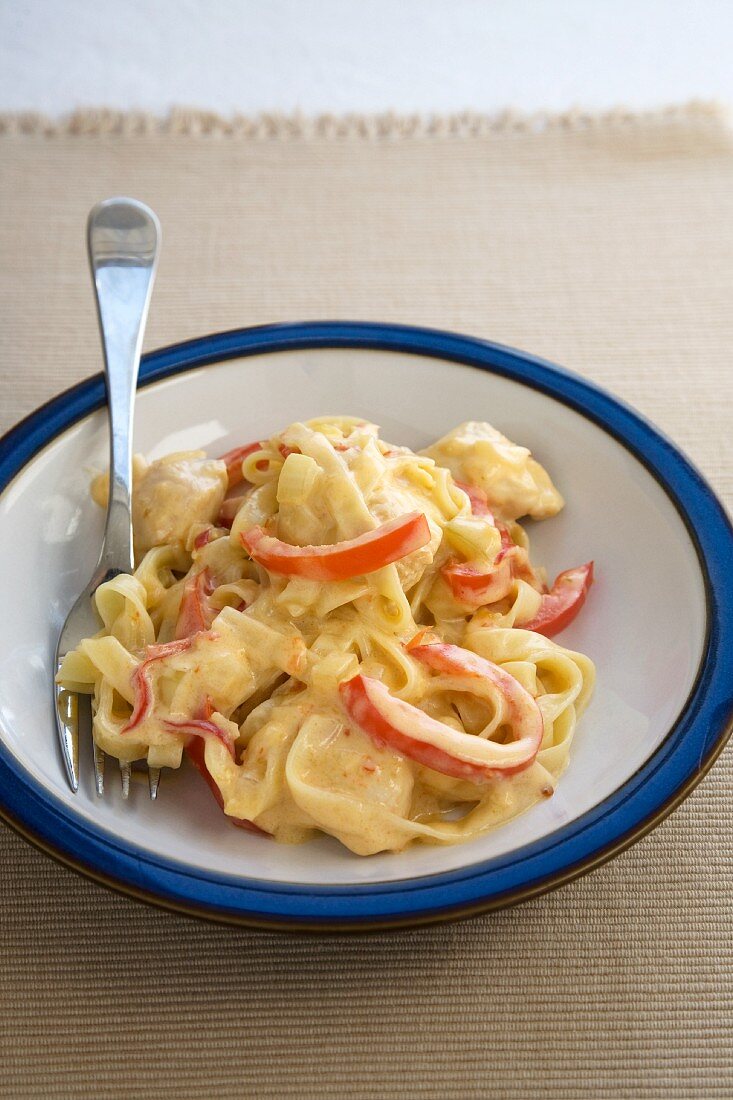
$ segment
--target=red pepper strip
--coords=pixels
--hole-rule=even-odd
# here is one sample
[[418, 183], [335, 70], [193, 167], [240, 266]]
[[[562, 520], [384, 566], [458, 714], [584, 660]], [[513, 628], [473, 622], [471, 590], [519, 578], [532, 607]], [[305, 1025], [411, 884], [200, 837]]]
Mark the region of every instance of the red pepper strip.
[[485, 492], [478, 487], [459, 481], [454, 478], [454, 482], [468, 497], [470, 502], [472, 514], [476, 516], [489, 516], [493, 524], [494, 518], [488, 503], [488, 499]]
[[594, 563], [591, 561], [581, 566], [567, 570], [558, 575], [550, 592], [542, 596], [541, 606], [536, 616], [527, 623], [517, 624], [522, 629], [531, 630], [549, 637], [553, 636], [562, 630], [574, 620], [584, 603], [589, 589], [594, 580]]
[[215, 610], [211, 608], [208, 602], [208, 598], [214, 590], [216, 586], [209, 568], [205, 567], [189, 578], [185, 584], [178, 617], [175, 634], [176, 639], [183, 639], [208, 629], [216, 614]]
[[209, 719], [199, 718], [189, 718], [178, 720], [168, 718], [163, 720], [163, 725], [171, 732], [187, 733], [193, 736], [205, 739], [211, 737], [218, 739], [228, 750], [234, 759], [234, 748], [231, 740], [219, 725]]
[[438, 636], [433, 633], [429, 627], [424, 627], [419, 629], [415, 635], [405, 644], [405, 648], [408, 652], [419, 645], [428, 644], [428, 639], [433, 639], [438, 642]]
[[196, 537], [193, 545], [196, 550], [201, 549], [211, 541], [211, 537], [214, 529], [210, 526], [200, 532]]
[[169, 643], [147, 647], [146, 657], [137, 667], [132, 674], [132, 682], [134, 693], [133, 711], [126, 725], [122, 727], [121, 732], [127, 732], [135, 728], [148, 714], [152, 705], [152, 691], [147, 672], [148, 666], [153, 662], [171, 655], [183, 652], [189, 648], [192, 643], [192, 638], [183, 638]]
[[451, 561], [441, 568], [441, 573], [450, 586], [454, 599], [468, 608], [473, 609], [496, 602], [506, 597], [510, 592], [512, 579], [521, 579], [539, 590], [546, 591], [539, 581], [530, 563], [526, 550], [516, 545], [509, 538], [509, 546], [503, 546], [490, 569], [481, 570], [470, 564]]
[[454, 645], [417, 646], [411, 654], [429, 665], [423, 654], [431, 650], [454, 651], [466, 658], [456, 659], [451, 652], [444, 655], [446, 666], [444, 671], [489, 682], [504, 695], [510, 712], [515, 741], [502, 744], [458, 731], [432, 718], [417, 708], [393, 696], [382, 682], [360, 674], [338, 687], [347, 716], [379, 745], [388, 744], [397, 751], [424, 766], [454, 778], [483, 782], [520, 771], [529, 766], [536, 757], [543, 735], [543, 719], [535, 701], [516, 680], [497, 666]]
[[422, 513], [415, 512], [398, 518], [353, 539], [321, 546], [295, 546], [268, 535], [262, 527], [256, 526], [241, 536], [241, 542], [252, 558], [269, 571], [277, 574], [297, 576], [324, 581], [346, 579], [371, 573], [410, 554], [428, 543], [431, 537], [427, 519]]
[[231, 529], [234, 520], [236, 515], [246, 498], [245, 494], [224, 499], [216, 521], [217, 526]]
[[502, 769], [502, 775], [513, 774], [524, 769], [533, 761], [540, 747], [544, 733], [544, 723], [541, 711], [532, 695], [511, 675], [499, 666], [471, 651], [455, 645], [440, 642], [436, 644], [421, 645], [411, 650], [411, 655], [436, 672], [491, 682], [503, 695], [509, 711], [511, 728], [516, 741], [525, 740], [529, 742], [528, 748], [529, 758], [520, 764]]
[[[223, 797], [205, 762], [205, 739], [201, 737], [193, 737], [186, 747], [186, 753], [190, 761], [206, 781], [221, 809], [224, 809]], [[271, 836], [248, 819], [229, 817], [232, 824], [251, 832], [265, 836]], [[203, 720], [208, 721], [214, 710], [214, 703], [207, 694], [200, 716]]]
[[244, 480], [242, 473], [242, 464], [245, 458], [251, 454], [263, 448], [264, 444], [261, 440], [247, 445], [230, 450], [221, 456], [220, 460], [226, 463], [228, 478], [229, 489]]
[[493, 567], [488, 571], [483, 571], [467, 563], [450, 562], [441, 568], [441, 573], [448, 583], [455, 600], [468, 607], [474, 608], [493, 603], [506, 597], [510, 593], [513, 577], [513, 552], [508, 550], [501, 550], [498, 555]]
[[494, 519], [494, 524], [499, 532], [501, 537], [501, 546], [504, 551], [513, 549], [515, 545], [508, 528], [503, 522]]

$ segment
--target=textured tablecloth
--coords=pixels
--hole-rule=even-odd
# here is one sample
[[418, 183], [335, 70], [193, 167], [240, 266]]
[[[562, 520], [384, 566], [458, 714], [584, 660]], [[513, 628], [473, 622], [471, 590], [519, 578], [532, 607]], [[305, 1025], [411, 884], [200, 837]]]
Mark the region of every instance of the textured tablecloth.
[[[149, 347], [219, 329], [276, 320], [314, 318], [382, 319], [450, 328], [506, 342], [561, 362], [630, 400], [686, 448], [730, 505], [733, 495], [730, 441], [733, 424], [733, 148], [724, 117], [700, 106], [645, 117], [419, 120], [221, 120], [179, 111], [164, 126], [144, 117], [83, 114], [61, 128], [33, 118], [0, 119], [0, 363], [5, 427], [60, 389], [99, 368], [100, 354], [84, 249], [84, 218], [98, 198], [126, 192], [153, 205], [164, 225], [164, 246], [147, 339]], [[0, 901], [0, 1093], [9, 1097], [67, 1096], [464, 1098], [727, 1097], [733, 1095], [733, 829], [730, 808], [732, 754], [726, 751], [708, 778], [671, 818], [629, 852], [574, 884], [513, 910], [456, 925], [374, 936], [302, 938], [217, 927], [146, 908], [78, 878], [0, 826], [2, 893]]]

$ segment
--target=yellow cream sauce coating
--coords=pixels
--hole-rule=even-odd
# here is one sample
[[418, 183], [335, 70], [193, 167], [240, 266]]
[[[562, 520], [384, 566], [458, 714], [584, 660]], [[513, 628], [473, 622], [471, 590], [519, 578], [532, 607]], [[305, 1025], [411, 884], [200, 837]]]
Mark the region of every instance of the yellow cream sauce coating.
[[[206, 722], [205, 761], [229, 816], [253, 822], [280, 842], [299, 842], [320, 833], [330, 834], [358, 856], [403, 849], [412, 842], [451, 844], [477, 837], [552, 794], [567, 761], [577, 721], [591, 694], [595, 671], [589, 659], [523, 627], [541, 606], [543, 571], [530, 569], [499, 602], [472, 611], [458, 603], [440, 570], [456, 558], [490, 569], [501, 551], [500, 523], [518, 546], [530, 550], [519, 517], [552, 517], [563, 501], [539, 462], [486, 423], [463, 423], [420, 454], [381, 439], [377, 426], [354, 417], [336, 416], [291, 424], [242, 461], [243, 482], [228, 492], [225, 462], [198, 452], [179, 453], [151, 463], [136, 455], [133, 516], [137, 569], [100, 587], [95, 598], [103, 627], [63, 660], [59, 682], [92, 695], [94, 739], [104, 751], [123, 760], [145, 760], [152, 766], [181, 767], [192, 721]], [[545, 730], [537, 757], [523, 772], [478, 783], [446, 776], [389, 747], [350, 721], [340, 701], [339, 685], [359, 673], [382, 680], [394, 695], [457, 731], [484, 738], [502, 738], [490, 697], [478, 698], [453, 679], [433, 675], [410, 655], [407, 645], [423, 628], [492, 662], [513, 676], [537, 703]], [[322, 582], [269, 572], [249, 557], [241, 537], [257, 526], [292, 546], [324, 545], [352, 539], [411, 512], [421, 512], [428, 521], [429, 541], [400, 560], [361, 576]], [[203, 576], [207, 622], [176, 650], [183, 608]], [[475, 515], [459, 482], [485, 492], [491, 514]], [[106, 503], [106, 475], [99, 475], [91, 490], [98, 504]], [[221, 518], [226, 495], [235, 497], [231, 530]], [[140, 721], [131, 722], [141, 689], [148, 703]]]

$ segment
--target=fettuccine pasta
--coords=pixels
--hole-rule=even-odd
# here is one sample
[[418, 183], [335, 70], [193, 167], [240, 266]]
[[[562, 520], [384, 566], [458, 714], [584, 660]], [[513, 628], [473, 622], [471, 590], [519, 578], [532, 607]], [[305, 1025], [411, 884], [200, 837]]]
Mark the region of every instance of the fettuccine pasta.
[[[137, 568], [100, 586], [95, 597], [102, 628], [63, 660], [58, 679], [66, 688], [92, 695], [94, 740], [102, 750], [123, 761], [146, 761], [150, 767], [179, 768], [187, 757], [207, 779], [224, 812], [234, 823], [288, 843], [326, 832], [358, 855], [401, 850], [413, 841], [448, 844], [475, 838], [553, 793], [567, 760], [576, 725], [593, 689], [592, 661], [550, 640], [578, 613], [592, 580], [592, 563], [568, 570], [548, 589], [544, 571], [532, 564], [520, 517], [547, 518], [564, 504], [546, 472], [528, 453], [485, 423], [465, 423], [420, 454], [380, 439], [377, 425], [340, 415], [292, 424], [271, 438], [240, 447], [217, 460], [197, 451], [175, 454], [151, 463], [135, 456], [133, 514]], [[108, 481], [101, 475], [91, 489], [96, 502], [105, 504]]]

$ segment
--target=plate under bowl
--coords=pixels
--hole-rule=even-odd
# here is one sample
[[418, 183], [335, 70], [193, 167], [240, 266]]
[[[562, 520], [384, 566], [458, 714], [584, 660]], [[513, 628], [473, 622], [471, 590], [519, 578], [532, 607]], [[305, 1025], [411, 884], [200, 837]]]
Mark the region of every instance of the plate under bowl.
[[56, 748], [51, 702], [51, 660], [57, 629], [93, 567], [103, 522], [88, 497], [90, 474], [105, 464], [107, 445], [102, 378], [91, 379], [55, 399], [10, 432], [0, 444], [0, 568], [6, 579], [5, 613], [0, 628], [0, 812], [44, 850], [108, 885], [162, 905], [219, 920], [293, 929], [355, 929], [424, 923], [511, 904], [566, 881], [630, 844], [670, 811], [704, 774], [727, 739], [733, 717], [733, 589], [728, 582], [733, 533], [721, 505], [699, 474], [671, 443], [624, 404], [572, 374], [518, 351], [448, 333], [408, 327], [338, 322], [270, 326], [209, 336], [148, 355], [143, 361], [136, 419], [136, 448], [153, 456], [199, 446], [215, 454], [300, 419], [337, 412], [357, 414], [380, 423], [385, 439], [419, 448], [466, 418], [486, 419], [534, 452], [548, 468], [567, 500], [566, 511], [550, 522], [528, 525], [535, 557], [551, 573], [595, 557], [598, 578], [583, 614], [558, 640], [591, 655], [598, 667], [598, 692], [580, 723], [567, 769], [554, 797], [484, 838], [456, 847], [412, 847], [405, 852], [359, 859], [328, 837], [300, 846], [277, 845], [228, 827], [195, 773], [166, 774], [158, 803], [151, 804], [140, 786], [125, 805], [115, 790], [101, 802], [93, 795], [89, 762], [77, 797], [68, 792]]

